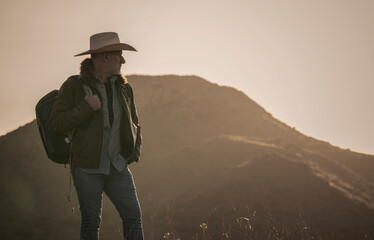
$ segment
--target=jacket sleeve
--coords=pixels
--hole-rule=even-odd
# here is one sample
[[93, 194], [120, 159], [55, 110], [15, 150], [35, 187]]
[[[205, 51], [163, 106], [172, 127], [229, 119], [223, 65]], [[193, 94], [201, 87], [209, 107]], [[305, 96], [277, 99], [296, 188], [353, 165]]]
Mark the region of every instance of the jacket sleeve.
[[65, 133], [70, 131], [86, 120], [90, 118], [94, 114], [94, 110], [90, 107], [87, 101], [83, 97], [79, 102], [75, 103], [74, 91], [80, 89], [76, 78], [71, 77], [66, 81], [64, 82], [60, 89], [51, 112], [50, 122], [53, 131], [60, 133]]
[[142, 140], [143, 142], [141, 131], [141, 127], [139, 121], [135, 103], [134, 98], [133, 91], [130, 85], [128, 85], [129, 87], [131, 98], [131, 114], [133, 123], [137, 126], [137, 135], [136, 139], [134, 152], [136, 156], [135, 157], [134, 161], [138, 162], [140, 158], [140, 156], [142, 145]]

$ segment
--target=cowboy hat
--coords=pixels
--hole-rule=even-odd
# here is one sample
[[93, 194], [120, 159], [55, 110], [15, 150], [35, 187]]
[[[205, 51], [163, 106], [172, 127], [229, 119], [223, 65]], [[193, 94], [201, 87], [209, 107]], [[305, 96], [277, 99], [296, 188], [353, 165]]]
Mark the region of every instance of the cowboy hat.
[[117, 33], [113, 32], [101, 32], [103, 33], [98, 33], [91, 36], [90, 39], [90, 50], [88, 50], [79, 54], [75, 55], [74, 56], [74, 57], [88, 54], [92, 54], [106, 52], [124, 50], [133, 51], [137, 51], [135, 48], [130, 45], [124, 43], [120, 43], [119, 37]]

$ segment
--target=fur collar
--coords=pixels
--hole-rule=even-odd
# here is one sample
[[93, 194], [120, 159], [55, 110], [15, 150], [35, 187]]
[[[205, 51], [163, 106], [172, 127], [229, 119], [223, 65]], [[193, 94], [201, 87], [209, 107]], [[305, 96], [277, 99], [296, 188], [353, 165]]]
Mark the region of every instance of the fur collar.
[[[92, 60], [93, 59], [87, 58], [81, 62], [80, 71], [80, 76], [79, 78], [82, 82], [82, 84], [92, 87], [96, 88], [95, 81], [94, 70], [94, 66]], [[127, 79], [121, 74], [119, 74], [117, 76], [117, 80], [115, 80], [121, 84], [123, 84], [127, 83]]]

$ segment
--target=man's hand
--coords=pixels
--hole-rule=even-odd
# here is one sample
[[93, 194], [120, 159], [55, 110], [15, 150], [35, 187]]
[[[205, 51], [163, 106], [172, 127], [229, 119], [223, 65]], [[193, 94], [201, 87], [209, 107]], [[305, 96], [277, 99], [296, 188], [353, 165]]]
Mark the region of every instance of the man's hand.
[[90, 96], [86, 96], [85, 99], [93, 110], [96, 111], [100, 109], [101, 107], [100, 99], [99, 99], [98, 95], [94, 95]]

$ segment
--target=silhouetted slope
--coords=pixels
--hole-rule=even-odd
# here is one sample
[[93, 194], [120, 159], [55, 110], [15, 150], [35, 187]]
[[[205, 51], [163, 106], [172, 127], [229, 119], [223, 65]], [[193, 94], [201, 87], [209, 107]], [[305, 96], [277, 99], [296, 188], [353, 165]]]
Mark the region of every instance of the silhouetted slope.
[[[144, 137], [144, 142], [141, 163], [131, 165], [142, 206], [146, 235], [158, 240], [171, 227], [164, 217], [172, 217], [177, 224], [176, 228], [185, 239], [198, 232], [200, 223], [209, 220], [209, 232], [220, 234], [223, 216], [226, 220], [227, 225], [232, 225], [234, 235], [236, 217], [250, 214], [246, 209], [257, 210], [257, 227], [262, 228], [267, 220], [261, 209], [267, 208], [278, 223], [290, 229], [298, 221], [304, 221], [322, 235], [328, 235], [330, 231], [336, 235], [347, 234], [353, 231], [367, 232], [374, 227], [374, 211], [368, 207], [373, 207], [374, 190], [374, 157], [337, 148], [328, 143], [308, 137], [274, 118], [261, 107], [241, 92], [229, 87], [222, 87], [195, 76], [129, 76], [128, 80], [133, 86]], [[61, 165], [54, 164], [46, 158], [34, 121], [0, 138], [1, 180], [0, 192], [2, 197], [0, 208], [1, 213], [0, 239], [65, 239], [77, 238], [79, 230], [79, 209], [75, 215], [70, 210], [71, 205], [65, 200], [68, 189], [68, 170]], [[101, 236], [105, 239], [121, 239], [120, 231], [121, 225], [118, 215], [105, 197]], [[76, 196], [72, 205], [77, 205]], [[211, 212], [216, 209], [213, 218]]]

